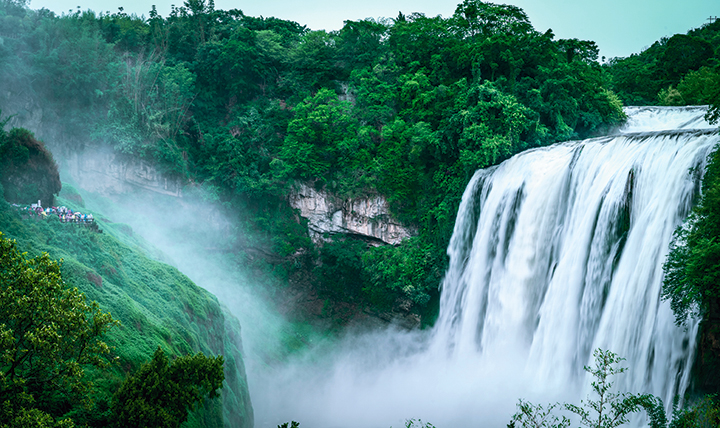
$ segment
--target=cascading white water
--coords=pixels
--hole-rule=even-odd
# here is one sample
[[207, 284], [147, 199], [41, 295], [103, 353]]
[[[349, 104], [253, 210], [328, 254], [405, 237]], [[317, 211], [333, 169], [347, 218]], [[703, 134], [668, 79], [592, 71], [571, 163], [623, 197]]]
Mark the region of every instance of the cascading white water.
[[[271, 426], [290, 419], [315, 427], [376, 427], [401, 426], [405, 418], [421, 418], [439, 427], [505, 427], [520, 397], [541, 404], [558, 401], [577, 403], [589, 393], [589, 380], [582, 367], [592, 364], [592, 351], [600, 347], [626, 358], [627, 373], [615, 379], [618, 390], [636, 393], [652, 393], [668, 404], [688, 387], [698, 323], [676, 328], [668, 302], [661, 301], [662, 266], [674, 230], [688, 212], [698, 194], [703, 163], [719, 139], [716, 130], [701, 119], [706, 108], [628, 108], [629, 122], [614, 136], [563, 143], [522, 153], [493, 168], [477, 171], [464, 193], [449, 250], [450, 265], [442, 286], [440, 316], [432, 331], [408, 333], [396, 330], [351, 336], [343, 343], [269, 376], [253, 394], [258, 426]], [[638, 417], [633, 424], [642, 425], [645, 417]]]
[[555, 145], [522, 153], [492, 169], [478, 171], [465, 191], [449, 249], [450, 267], [443, 285], [440, 315], [434, 335], [434, 351], [449, 350], [450, 356], [502, 358], [510, 350], [521, 355], [528, 382], [571, 386], [584, 377], [583, 366], [592, 364], [592, 351], [597, 348], [608, 349], [627, 359], [628, 374], [616, 379], [621, 390], [655, 394], [668, 403], [688, 386], [698, 324], [692, 323], [686, 328], [677, 328], [668, 303], [660, 301], [662, 267], [674, 229], [687, 214], [699, 189], [700, 170], [711, 148], [718, 143], [718, 134], [702, 119], [704, 108], [629, 108], [629, 123], [620, 130], [620, 135]]

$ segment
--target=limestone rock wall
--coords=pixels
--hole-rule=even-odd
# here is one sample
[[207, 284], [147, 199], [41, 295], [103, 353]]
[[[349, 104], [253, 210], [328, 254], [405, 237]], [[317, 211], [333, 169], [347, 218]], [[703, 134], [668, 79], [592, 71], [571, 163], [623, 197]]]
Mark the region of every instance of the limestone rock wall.
[[386, 244], [397, 245], [404, 239], [415, 235], [416, 231], [402, 225], [391, 218], [385, 197], [379, 196], [364, 198], [343, 200], [327, 192], [315, 189], [305, 184], [297, 185], [289, 196], [289, 202], [292, 207], [299, 210], [301, 216], [309, 220], [309, 234], [314, 243], [326, 241], [325, 235], [346, 234], [358, 235], [378, 245]]
[[154, 165], [139, 159], [126, 158], [109, 150], [87, 148], [85, 151], [71, 153], [60, 166], [82, 189], [107, 195], [127, 193], [140, 188], [162, 194], [178, 197], [182, 196], [183, 181], [166, 178]]

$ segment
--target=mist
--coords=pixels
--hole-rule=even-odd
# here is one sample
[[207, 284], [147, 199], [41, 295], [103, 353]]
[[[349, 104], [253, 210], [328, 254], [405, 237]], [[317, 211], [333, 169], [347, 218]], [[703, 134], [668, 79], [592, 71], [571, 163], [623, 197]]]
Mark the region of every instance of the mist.
[[432, 332], [407, 332], [390, 327], [386, 330], [371, 332], [349, 332], [334, 349], [315, 349], [302, 357], [293, 360], [270, 376], [262, 389], [253, 391], [257, 427], [272, 427], [283, 421], [296, 420], [309, 426], [328, 427], [404, 427], [408, 419], [419, 419], [439, 427], [468, 427], [472, 426], [505, 427], [513, 415], [518, 398], [544, 403], [570, 398], [574, 390], [566, 385], [556, 389], [545, 384], [533, 383], [533, 370], [525, 370], [525, 361], [521, 353], [508, 353], [499, 359], [491, 355], [480, 358], [460, 358], [432, 352], [427, 348]]
[[[564, 384], [555, 388], [532, 383], [532, 371], [518, 369], [526, 366], [524, 354], [507, 349], [507, 355], [460, 358], [447, 351], [432, 348], [433, 330], [409, 331], [393, 324], [383, 327], [355, 324], [336, 339], [317, 337], [300, 352], [288, 354], [283, 341], [294, 332], [272, 301], [268, 284], [261, 284], [244, 264], [252, 254], [239, 248], [244, 245], [241, 229], [228, 218], [226, 211], [242, 216], [233, 207], [219, 205], [203, 188], [187, 188], [180, 198], [136, 187], [132, 192], [113, 193], [112, 176], [85, 175], [66, 159], [59, 159], [63, 181], [79, 189], [87, 208], [105, 221], [128, 224], [134, 237], [141, 237], [147, 244], [145, 250], [155, 257], [176, 267], [198, 285], [213, 293], [241, 323], [244, 358], [256, 427], [272, 427], [293, 420], [304, 426], [325, 427], [403, 427], [408, 419], [420, 419], [438, 426], [505, 426], [512, 416], [518, 398], [543, 402], [560, 400], [571, 395]], [[83, 163], [98, 167], [108, 158], [86, 154]]]
[[[672, 232], [688, 209], [695, 183], [687, 170], [700, 164], [714, 143], [714, 131], [701, 121], [705, 108], [644, 108], [626, 110], [631, 116], [623, 135], [562, 144], [525, 152], [496, 167], [476, 174], [464, 193], [449, 251], [451, 263], [443, 284], [440, 317], [435, 327], [424, 330], [408, 330], [396, 325], [373, 322], [352, 324], [338, 337], [310, 335], [299, 339], [303, 346], [289, 351], [288, 341], [298, 339], [292, 322], [282, 316], [293, 309], [278, 307], [285, 289], [268, 281], [253, 260], [262, 257], [259, 241], [243, 228], [244, 213], [236, 206], [220, 203], [212, 188], [190, 185], [178, 192], [179, 184], [153, 176], [153, 169], [136, 160], [121, 167], [104, 152], [88, 150], [68, 156], [56, 150], [62, 180], [78, 189], [98, 221], [128, 224], [127, 232], [141, 239], [149, 255], [174, 266], [212, 294], [240, 321], [247, 379], [257, 428], [271, 428], [290, 421], [317, 428], [405, 426], [409, 418], [442, 427], [504, 427], [511, 419], [519, 399], [543, 405], [556, 402], [577, 403], [588, 395], [590, 378], [581, 368], [592, 364], [590, 352], [600, 346], [628, 359], [629, 376], [617, 380], [622, 391], [656, 394], [668, 404], [687, 389], [695, 345], [697, 322], [684, 329], [675, 327], [667, 302], [659, 303], [659, 270]], [[633, 213], [627, 242], [615, 234], [618, 208], [626, 205], [627, 176], [632, 169], [635, 183]], [[543, 307], [568, 298], [585, 302], [577, 308]], [[126, 180], [132, 171], [160, 184], [154, 187]], [[591, 303], [597, 293], [608, 293], [603, 306]], [[595, 213], [607, 224], [590, 231]], [[645, 415], [636, 415], [633, 426], [645, 425]], [[583, 162], [580, 176], [567, 172]], [[570, 261], [587, 257], [587, 268]], [[649, 308], [628, 310], [627, 305]]]

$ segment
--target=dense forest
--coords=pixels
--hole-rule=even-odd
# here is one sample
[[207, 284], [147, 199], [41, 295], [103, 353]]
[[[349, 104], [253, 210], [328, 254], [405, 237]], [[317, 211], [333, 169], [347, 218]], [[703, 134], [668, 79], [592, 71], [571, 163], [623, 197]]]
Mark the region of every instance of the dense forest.
[[[575, 39], [557, 39], [551, 30], [538, 32], [520, 7], [464, 0], [450, 17], [403, 14], [383, 20], [347, 21], [338, 32], [314, 31], [298, 23], [275, 18], [251, 17], [238, 10], [216, 10], [212, 0], [187, 0], [162, 18], [153, 7], [144, 18], [122, 12], [96, 13], [90, 10], [58, 15], [45, 9], [30, 10], [26, 0], [0, 0], [0, 105], [3, 124], [36, 124], [35, 132], [59, 158], [88, 147], [105, 147], [124, 157], [144, 159], [211, 201], [220, 203], [240, 226], [239, 237], [230, 238], [233, 251], [260, 249], [264, 259], [247, 261], [282, 287], [291, 282], [312, 290], [329, 301], [327, 316], [340, 317], [331, 307], [346, 303], [376, 311], [400, 310], [420, 315], [424, 325], [430, 325], [437, 310], [440, 281], [447, 266], [446, 252], [463, 190], [475, 170], [494, 165], [525, 149], [607, 133], [624, 122], [623, 105], [669, 105], [710, 104], [709, 119], [718, 119], [720, 103], [720, 21], [658, 41], [641, 53], [600, 63], [595, 42]], [[288, 194], [300, 183], [345, 199], [380, 195], [388, 201], [393, 217], [418, 232], [398, 245], [373, 246], [352, 237], [341, 237], [316, 246], [308, 236], [307, 225], [288, 205]], [[88, 240], [110, 247], [109, 252], [125, 254], [121, 243], [78, 233], [70, 237], [84, 247]], [[83, 254], [95, 275], [108, 267], [101, 255]], [[38, 225], [37, 241], [66, 238]], [[139, 357], [128, 357], [127, 374], [140, 369]], [[10, 130], [7, 137], [31, 139], [20, 130]], [[3, 180], [10, 178], [13, 162], [5, 162]], [[202, 344], [185, 345], [185, 353], [207, 348]], [[12, 225], [7, 207], [0, 214]]]
[[[151, 159], [168, 173], [200, 186], [228, 206], [240, 207], [249, 243], [273, 251], [282, 262], [277, 270], [291, 277], [296, 266], [312, 273], [312, 285], [329, 298], [388, 310], [400, 300], [411, 301], [413, 311], [429, 315], [446, 262], [445, 252], [462, 190], [475, 170], [496, 163], [524, 149], [603, 132], [623, 121], [622, 102], [611, 90], [611, 73], [598, 63], [598, 48], [592, 41], [556, 40], [551, 31], [541, 33], [533, 29], [526, 14], [518, 7], [471, 1], [462, 2], [450, 18], [409, 15], [383, 21], [349, 21], [338, 32], [313, 31], [295, 22], [246, 16], [240, 10], [215, 10], [212, 2], [188, 1], [165, 18], [150, 10], [147, 20], [121, 12], [100, 15], [86, 10], [58, 17], [46, 10], [30, 11], [22, 1], [4, 1], [0, 31], [3, 38], [1, 78], [7, 88], [4, 112], [31, 120], [32, 103], [43, 104], [43, 122], [53, 122], [54, 144], [68, 151], [89, 145], [106, 145], [123, 154]], [[357, 241], [339, 240], [315, 249], [285, 201], [290, 187], [300, 181], [346, 198], [380, 193], [388, 200], [394, 217], [418, 230], [418, 235], [396, 247], [369, 248]], [[301, 253], [303, 260], [289, 260]]]
[[[57, 16], [48, 10], [30, 11], [24, 1], [3, 1], [0, 7], [0, 78], [4, 84], [4, 114], [17, 116], [17, 121], [32, 121], [33, 108], [42, 105], [44, 131], [65, 153], [91, 145], [106, 145], [120, 153], [153, 161], [167, 173], [201, 188], [228, 206], [241, 207], [247, 245], [260, 246], [279, 255], [282, 275], [292, 275], [293, 265], [312, 271], [312, 284], [328, 297], [388, 309], [399, 300], [411, 300], [415, 312], [430, 314], [446, 261], [445, 252], [462, 190], [473, 172], [528, 148], [594, 135], [622, 123], [622, 104], [705, 104], [718, 97], [718, 22], [658, 42], [639, 54], [599, 64], [597, 46], [589, 40], [556, 40], [551, 30], [541, 33], [533, 29], [526, 14], [518, 7], [465, 0], [451, 17], [428, 17], [418, 13], [380, 21], [347, 21], [339, 32], [313, 31], [295, 22], [246, 16], [239, 10], [215, 10], [212, 2], [187, 1], [164, 18], [151, 9], [148, 19], [122, 13], [106, 14], [83, 11]], [[394, 217], [418, 230], [418, 235], [396, 247], [369, 248], [353, 240], [339, 240], [315, 249], [285, 201], [290, 187], [299, 181], [346, 198], [379, 194], [388, 199]], [[294, 254], [303, 254], [302, 264], [292, 259]]]

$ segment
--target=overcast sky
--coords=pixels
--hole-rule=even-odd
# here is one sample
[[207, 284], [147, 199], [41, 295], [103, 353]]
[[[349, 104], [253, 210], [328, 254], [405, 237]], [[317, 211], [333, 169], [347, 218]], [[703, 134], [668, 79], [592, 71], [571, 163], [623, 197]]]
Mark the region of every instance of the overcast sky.
[[[720, 0], [509, 0], [494, 3], [511, 3], [525, 10], [536, 30], [543, 32], [551, 27], [557, 38], [575, 38], [595, 41], [600, 48], [600, 54], [607, 57], [626, 56], [640, 51], [662, 37], [684, 32], [702, 25], [712, 16], [720, 16]], [[450, 16], [462, 0], [355, 0], [351, 2], [335, 0], [215, 0], [216, 9], [241, 9], [246, 15], [268, 17], [272, 16], [297, 22], [315, 30], [335, 30], [341, 28], [344, 20], [385, 17], [395, 18], [400, 10], [405, 14], [420, 12], [428, 16]], [[161, 16], [168, 16], [171, 4], [182, 5], [182, 0], [30, 0], [31, 9], [47, 8], [59, 14], [78, 7], [84, 10], [91, 9], [97, 12], [116, 12], [119, 6], [124, 7], [125, 12], [147, 16], [152, 4], [156, 5]]]

